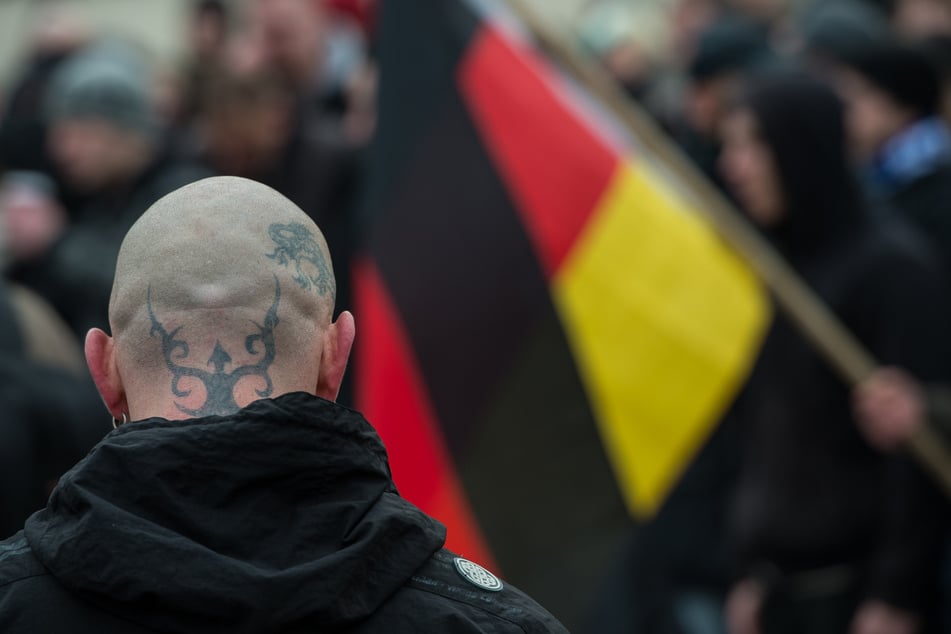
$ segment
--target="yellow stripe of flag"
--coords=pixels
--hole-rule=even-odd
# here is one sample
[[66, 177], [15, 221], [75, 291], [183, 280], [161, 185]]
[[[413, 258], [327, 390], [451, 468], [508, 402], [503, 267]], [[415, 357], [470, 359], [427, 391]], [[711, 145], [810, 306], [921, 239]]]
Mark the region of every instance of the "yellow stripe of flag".
[[752, 363], [769, 315], [768, 303], [759, 282], [703, 221], [648, 163], [619, 166], [593, 217], [554, 280], [553, 294], [597, 418], [605, 446], [629, 507], [638, 518], [653, 514], [728, 406]]

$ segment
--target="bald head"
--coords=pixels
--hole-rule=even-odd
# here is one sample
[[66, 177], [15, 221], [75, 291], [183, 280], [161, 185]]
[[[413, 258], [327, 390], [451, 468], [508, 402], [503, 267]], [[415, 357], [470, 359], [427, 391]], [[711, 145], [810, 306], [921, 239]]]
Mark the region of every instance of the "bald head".
[[285, 302], [294, 302], [294, 308], [308, 315], [328, 321], [333, 309], [335, 285], [329, 252], [321, 232], [309, 217], [289, 200], [271, 188], [250, 180], [233, 177], [216, 177], [202, 180], [174, 191], [158, 201], [131, 228], [120, 247], [110, 308], [110, 323], [117, 336], [145, 307], [145, 291], [152, 285], [156, 301], [161, 301], [171, 308], [186, 310], [224, 307], [252, 307], [267, 303], [274, 290], [274, 275], [286, 282]]
[[[109, 347], [130, 409], [165, 416], [198, 416], [230, 413], [253, 399], [298, 390], [314, 392], [328, 348], [334, 346], [332, 316], [336, 288], [327, 246], [319, 229], [299, 208], [274, 190], [253, 181], [231, 177], [208, 178], [175, 191], [155, 203], [128, 232], [119, 254], [109, 313], [112, 336]], [[89, 359], [95, 377], [94, 359]]]

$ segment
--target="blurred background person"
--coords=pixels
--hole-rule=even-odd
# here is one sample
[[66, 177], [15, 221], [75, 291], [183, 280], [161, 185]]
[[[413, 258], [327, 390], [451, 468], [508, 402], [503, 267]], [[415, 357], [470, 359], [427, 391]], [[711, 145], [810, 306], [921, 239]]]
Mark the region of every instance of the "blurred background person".
[[734, 101], [743, 78], [749, 71], [777, 63], [777, 59], [771, 47], [768, 32], [762, 25], [744, 15], [724, 14], [701, 31], [687, 70], [688, 79], [682, 116], [673, 123], [672, 135], [704, 174], [721, 188], [725, 189], [717, 165], [720, 152], [719, 129], [730, 104]]
[[[911, 633], [924, 631], [935, 609], [937, 572], [943, 526], [933, 507], [937, 494], [914, 466], [876, 451], [861, 436], [850, 414], [849, 390], [813, 348], [805, 343], [787, 316], [777, 314], [755, 368], [734, 413], [746, 428], [746, 445], [731, 523], [738, 579], [727, 604], [727, 623], [734, 634], [785, 632]], [[847, 159], [846, 110], [831, 88], [801, 73], [781, 73], [755, 78], [724, 125], [723, 171], [745, 210], [798, 272], [876, 357], [909, 366], [922, 376], [941, 377], [947, 370], [947, 307], [940, 295], [946, 279], [939, 260], [910, 228], [872, 216]]]
[[[66, 222], [39, 218], [57, 213], [53, 205], [35, 205], [33, 226], [46, 229], [24, 238], [25, 225], [6, 223], [4, 238], [11, 259], [8, 275], [37, 292], [53, 305], [80, 338], [94, 323], [101, 323], [106, 314], [115, 259], [123, 235], [145, 209], [162, 195], [206, 173], [202, 170], [172, 160], [165, 154], [149, 92], [148, 67], [121, 43], [103, 43], [71, 58], [54, 76], [44, 106], [47, 118], [49, 154], [75, 206], [68, 210]], [[28, 243], [29, 251], [21, 249]]]
[[951, 255], [951, 216], [947, 212], [948, 201], [951, 197], [951, 132], [940, 114], [942, 86], [937, 69], [923, 50], [892, 40], [879, 41], [844, 53], [838, 58], [839, 66], [832, 74], [836, 85], [848, 104], [848, 123], [856, 158], [861, 168], [864, 184], [872, 197], [890, 206], [934, 239], [945, 258]]
[[337, 125], [350, 106], [348, 99], [353, 83], [361, 73], [367, 72], [367, 45], [364, 34], [357, 24], [327, 7], [326, 3], [309, 0], [249, 0], [248, 25], [251, 45], [259, 48], [258, 55], [261, 64], [280, 74], [297, 95], [302, 125], [308, 125], [313, 118], [321, 119], [329, 126]]

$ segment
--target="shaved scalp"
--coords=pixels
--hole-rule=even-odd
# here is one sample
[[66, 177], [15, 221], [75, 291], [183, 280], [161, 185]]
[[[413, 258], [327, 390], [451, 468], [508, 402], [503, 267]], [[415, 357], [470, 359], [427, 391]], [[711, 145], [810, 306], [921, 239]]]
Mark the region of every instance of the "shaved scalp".
[[178, 189], [155, 203], [129, 231], [119, 252], [109, 314], [119, 370], [132, 390], [163, 392], [181, 412], [193, 416], [230, 413], [252, 399], [305, 387], [294, 382], [319, 360], [321, 334], [331, 323], [336, 289], [330, 256], [322, 233], [304, 212], [275, 190], [253, 181], [234, 177], [214, 177]]

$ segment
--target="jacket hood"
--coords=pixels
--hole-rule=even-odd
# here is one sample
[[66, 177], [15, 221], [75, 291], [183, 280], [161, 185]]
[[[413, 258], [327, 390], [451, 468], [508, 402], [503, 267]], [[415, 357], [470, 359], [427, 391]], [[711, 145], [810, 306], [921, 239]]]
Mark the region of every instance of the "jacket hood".
[[868, 221], [861, 189], [853, 173], [847, 151], [845, 106], [830, 86], [797, 69], [775, 69], [752, 76], [740, 103], [749, 108], [757, 122], [760, 135], [773, 156], [785, 201], [786, 215], [777, 226], [771, 228], [767, 233], [789, 258], [834, 246]]
[[391, 479], [385, 451], [373, 428], [356, 412], [310, 395], [296, 393], [253, 403], [234, 415], [175, 421], [155, 418], [128, 424], [109, 434], [86, 458], [61, 479], [46, 508], [29, 519], [24, 531], [36, 556], [64, 586], [114, 614], [159, 630], [250, 632], [341, 626], [364, 619], [391, 595], [444, 543], [445, 528], [399, 497]]

